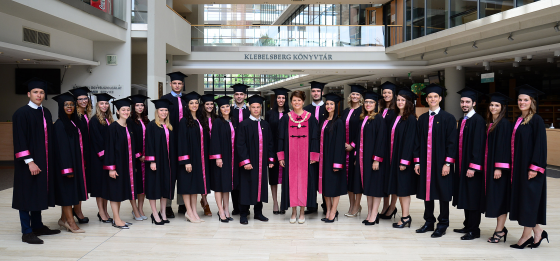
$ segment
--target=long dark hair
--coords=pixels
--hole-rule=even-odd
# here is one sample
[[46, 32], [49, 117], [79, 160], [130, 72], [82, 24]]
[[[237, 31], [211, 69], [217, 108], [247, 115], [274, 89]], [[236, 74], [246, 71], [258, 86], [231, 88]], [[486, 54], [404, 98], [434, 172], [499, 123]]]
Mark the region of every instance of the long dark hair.
[[[216, 107], [212, 101], [213, 106], [212, 110], [210, 113], [210, 120], [207, 116], [207, 112], [205, 108], [205, 103], [199, 103], [199, 107], [197, 111], [197, 117], [201, 123], [205, 131], [210, 132], [209, 121], [212, 122], [216, 117]], [[202, 118], [200, 118], [199, 113], [199, 111], [202, 116]]]
[[147, 105], [143, 103], [144, 105], [144, 109], [140, 115], [139, 115], [138, 114], [135, 109], [136, 104], [134, 104], [133, 108], [130, 108], [134, 111], [133, 115], [134, 115], [133, 119], [134, 123], [140, 125], [140, 121], [138, 119], [138, 115], [142, 119], [142, 121], [146, 126], [149, 122], [149, 120], [147, 115], [148, 113], [148, 107]]
[[[218, 111], [218, 115], [217, 118], [222, 120], [223, 122], [227, 122], [224, 118], [222, 113], [221, 112], [220, 106], [217, 111]], [[230, 120], [231, 122], [231, 118], [232, 106], [231, 104], [223, 104], [225, 105], [229, 105], [230, 107], [230, 115], [229, 113]]]
[[[59, 121], [60, 119], [63, 124], [67, 135], [72, 136], [73, 136], [78, 133], [77, 129], [80, 122], [79, 118], [77, 114], [77, 104], [76, 100], [71, 100], [74, 104], [74, 112], [72, 113], [70, 118], [69, 119], [64, 109], [64, 103], [60, 104], [59, 102], [58, 107], [58, 115]], [[74, 122], [74, 124], [71, 123]]]
[[[403, 113], [403, 115], [401, 118], [403, 121], [408, 119], [408, 117], [412, 115], [416, 118], [417, 118], [412, 98], [409, 97], [405, 95], [400, 96], [404, 98], [405, 98], [406, 101]], [[396, 115], [398, 115], [400, 114], [400, 110], [397, 105], [395, 111]], [[396, 101], [393, 103], [396, 104]]]
[[[203, 127], [207, 131], [209, 131], [209, 127], [207, 125], [205, 128], [204, 123], [205, 121], [202, 119], [206, 119], [206, 113], [200, 110], [200, 104], [199, 102], [199, 107], [196, 111], [196, 116], [199, 121]], [[187, 117], [187, 126], [190, 127], [194, 127], [198, 125], [195, 121], [193, 117], [189, 107], [186, 117]]]
[[501, 110], [495, 122], [494, 123], [492, 112], [491, 114], [490, 108], [491, 102], [489, 102], [487, 112], [486, 122], [488, 127], [491, 123], [493, 123], [491, 128], [490, 128], [489, 132], [491, 132], [495, 129], [498, 124], [505, 116], [507, 112], [507, 105], [506, 105], [500, 103], [501, 107]]
[[[285, 102], [283, 106], [283, 110], [284, 109], [283, 113], [285, 113], [289, 112], [289, 105], [288, 98], [287, 96], [289, 95], [283, 95], [281, 96], [285, 96]], [[274, 102], [274, 106], [273, 104], [272, 110], [277, 112], [278, 111], [278, 107], [279, 107], [277, 102], [275, 98]]]
[[[383, 90], [381, 90], [381, 96], [378, 102], [378, 111], [381, 111], [387, 108], [387, 103], [384, 99], [383, 94]], [[395, 110], [397, 106], [396, 105], [396, 96], [397, 96], [395, 91], [392, 91], [392, 96], [393, 96], [388, 107], [391, 109]]]
[[[332, 133], [333, 129], [332, 126], [336, 121], [339, 117], [338, 110], [339, 104], [340, 102], [336, 103], [335, 104], [335, 109], [333, 112], [333, 119], [328, 122], [327, 124], [327, 128], [329, 128], [329, 133]], [[323, 121], [321, 121], [319, 125], [319, 130], [320, 128], [321, 130], [325, 120], [326, 121], [327, 120], [330, 113], [327, 111], [328, 114]], [[326, 101], [325, 104], [324, 106], [326, 106]]]

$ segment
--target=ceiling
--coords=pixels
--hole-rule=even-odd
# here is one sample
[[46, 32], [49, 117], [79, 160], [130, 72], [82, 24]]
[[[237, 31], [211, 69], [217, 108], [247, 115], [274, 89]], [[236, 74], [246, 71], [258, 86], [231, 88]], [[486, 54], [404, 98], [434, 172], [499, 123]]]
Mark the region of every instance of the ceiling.
[[[345, 1], [327, 1], [295, 0], [297, 1], [289, 0], [173, 0], [173, 5], [198, 4], [319, 4], [349, 4]], [[383, 4], [389, 2], [389, 0], [352, 0], [350, 4]]]
[[100, 64], [96, 61], [92, 61], [74, 57], [59, 54], [13, 44], [2, 42], [0, 42], [0, 64], [32, 64], [55, 65], [85, 65], [96, 66]]

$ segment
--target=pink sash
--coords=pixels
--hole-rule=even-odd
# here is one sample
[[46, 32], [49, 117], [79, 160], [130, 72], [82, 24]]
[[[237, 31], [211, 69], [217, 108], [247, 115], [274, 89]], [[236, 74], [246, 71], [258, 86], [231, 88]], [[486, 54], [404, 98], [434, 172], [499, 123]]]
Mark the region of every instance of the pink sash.
[[319, 172], [319, 193], [322, 194], [322, 177], [324, 161], [323, 160], [323, 156], [324, 152], [323, 151], [323, 147], [324, 131], [329, 121], [330, 120], [325, 120], [325, 121], [321, 129], [320, 142], [320, 153]]
[[[142, 148], [142, 156], [145, 156], [145, 134], [146, 128], [142, 120], [143, 119], [139, 119], [140, 122], [142, 127]], [[145, 162], [141, 162], [142, 178], [143, 190], [145, 194]]]
[[401, 117], [402, 116], [398, 116], [395, 120], [395, 121], [392, 128], [391, 135], [391, 139], [390, 156], [390, 163], [392, 163], [393, 148], [394, 138], [395, 131], [397, 124], [398, 124]]
[[262, 177], [262, 172], [263, 166], [262, 168], [263, 146], [263, 139], [261, 125], [259, 120], [258, 122], [258, 126], [259, 146], [259, 170], [258, 189], [258, 193], [257, 202], [261, 202], [261, 195]]
[[201, 161], [202, 165], [203, 175], [204, 191], [205, 191], [204, 195], [208, 194], [207, 191], [206, 181], [205, 174], [205, 159], [204, 142], [204, 132], [203, 128], [200, 123], [198, 119], [197, 120], [197, 121], [199, 125], [200, 134], [201, 144], [201, 155], [202, 153]]
[[235, 156], [234, 152], [235, 142], [235, 131], [232, 122], [229, 122], [229, 124], [231, 132], [231, 139], [232, 157], [232, 191], [234, 187], [234, 172]]
[[361, 180], [362, 188], [364, 187], [363, 182], [363, 166], [364, 168], [363, 161], [363, 149], [364, 131], [364, 127], [368, 120], [368, 116], [365, 116], [365, 117], [362, 123], [361, 127], [360, 144], [359, 154], [358, 156], [360, 164]]
[[79, 136], [80, 149], [81, 155], [81, 162], [83, 178], [84, 182], [84, 186], [86, 198], [86, 201], [88, 198], [87, 187], [86, 182], [86, 178], [84, 161], [83, 156], [83, 148], [82, 135], [80, 129], [76, 126], [74, 122], [71, 121], [73, 125], [77, 128]]
[[49, 181], [49, 169], [48, 164], [49, 166], [48, 153], [48, 131], [47, 124], [46, 120], [44, 116], [44, 110], [42, 106], [40, 107], [42, 111], [43, 117], [44, 133], [45, 137], [46, 161], [47, 171], [46, 169], [47, 177], [47, 193], [49, 189], [48, 183], [49, 184], [48, 179]]
[[[279, 164], [278, 184], [282, 184], [282, 183], [283, 167]], [[283, 113], [281, 112], [279, 112], [279, 118], [280, 120], [283, 116]]]
[[466, 123], [466, 119], [463, 119], [461, 123], [459, 138], [459, 145], [458, 143], [459, 149], [459, 168], [458, 174], [461, 175], [462, 160], [462, 156], [463, 138], [463, 133]]
[[522, 123], [523, 119], [522, 117], [519, 117], [517, 120], [513, 130], [513, 132], [511, 140], [511, 159], [512, 157], [511, 164], [511, 184], [513, 181], [513, 175], [514, 159], [515, 141], [515, 139], [516, 131], [521, 123]]
[[127, 136], [128, 149], [129, 167], [130, 184], [131, 186], [132, 200], [135, 200], [134, 185], [134, 179], [133, 172], [134, 174], [133, 164], [133, 160], [131, 144], [131, 138], [127, 127], [125, 127]]
[[[354, 110], [355, 109], [350, 109], [345, 122], [346, 129], [345, 130], [345, 136], [346, 140], [345, 140], [347, 144], [350, 144], [349, 137], [349, 127], [350, 129], [349, 122], [351, 117]], [[349, 162], [349, 158], [350, 152], [347, 151], [346, 154], [346, 164], [347, 180], [348, 180]]]
[[432, 133], [434, 117], [436, 116], [429, 116], [429, 126], [427, 142], [427, 160], [426, 181], [426, 201], [430, 201], [431, 176], [432, 160]]
[[[171, 174], [171, 169], [170, 165], [171, 165], [170, 161], [169, 152], [169, 131], [166, 125], [164, 123], [163, 126], [166, 137], [166, 140], [168, 156], [168, 161], [170, 172], [170, 197], [171, 199], [173, 190], [171, 187], [172, 187]], [[143, 180], [144, 178], [144, 166], [142, 166], [143, 168]]]

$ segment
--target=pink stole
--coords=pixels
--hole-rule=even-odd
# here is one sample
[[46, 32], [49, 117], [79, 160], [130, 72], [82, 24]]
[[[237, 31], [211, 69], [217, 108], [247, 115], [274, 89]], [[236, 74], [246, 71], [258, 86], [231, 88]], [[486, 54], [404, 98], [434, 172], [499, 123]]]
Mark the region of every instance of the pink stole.
[[234, 173], [235, 155], [234, 151], [235, 143], [235, 131], [232, 123], [230, 120], [229, 124], [231, 132], [231, 140], [232, 158], [232, 190], [234, 187]]
[[463, 137], [463, 133], [466, 123], [466, 119], [463, 119], [461, 123], [460, 131], [459, 136], [459, 145], [458, 143], [459, 149], [459, 167], [458, 165], [459, 173], [457, 174], [461, 175], [462, 159]]
[[263, 154], [263, 139], [261, 126], [260, 121], [257, 121], [258, 125], [259, 148], [259, 171], [258, 176], [259, 174], [258, 185], [258, 193], [257, 202], [261, 202], [261, 195], [262, 177], [262, 168], [263, 170], [262, 164], [263, 158], [262, 160]]
[[485, 194], [486, 196], [487, 180], [487, 171], [488, 167], [487, 163], [488, 155], [488, 138], [490, 130], [493, 124], [494, 123], [490, 123], [488, 127], [486, 139], [485, 150], [484, 170], [485, 190]]
[[323, 160], [323, 156], [324, 152], [323, 151], [323, 147], [324, 131], [329, 121], [330, 120], [325, 120], [325, 121], [321, 129], [320, 142], [320, 152], [319, 171], [319, 193], [322, 194], [322, 175], [324, 162]]
[[364, 131], [364, 127], [368, 120], [368, 116], [365, 116], [361, 126], [360, 137], [359, 154], [358, 156], [360, 165], [358, 166], [360, 167], [361, 179], [362, 188], [364, 187], [363, 182], [363, 149]]
[[77, 128], [79, 136], [80, 149], [81, 155], [81, 162], [83, 178], [84, 182], [84, 186], [86, 198], [86, 200], [88, 199], [88, 195], [86, 181], [85, 168], [83, 156], [83, 148], [82, 135], [80, 130], [76, 125], [75, 123], [71, 121], [73, 125]]
[[197, 122], [199, 125], [200, 134], [201, 146], [201, 155], [202, 153], [201, 159], [203, 176], [204, 190], [205, 191], [204, 195], [208, 194], [207, 191], [206, 181], [205, 174], [205, 162], [204, 139], [204, 132], [203, 128], [200, 123], [198, 119], [197, 118]]
[[391, 139], [390, 156], [390, 163], [392, 163], [393, 148], [394, 140], [394, 136], [396, 127], [400, 120], [401, 116], [397, 116], [393, 125], [391, 133]]
[[181, 97], [177, 97], [178, 99], [179, 115], [179, 122], [183, 117], [183, 108], [181, 100]]
[[[288, 127], [289, 153], [289, 183], [290, 207], [302, 206], [306, 206], [307, 202], [308, 173], [309, 163], [309, 130], [308, 121], [311, 113], [304, 111], [302, 116], [304, 120], [301, 124], [305, 124], [306, 128], [298, 128], [298, 124], [294, 123], [290, 118]], [[292, 119], [296, 119], [299, 116], [293, 111], [289, 113]]]
[[[350, 144], [349, 135], [349, 127], [350, 129], [349, 122], [351, 117], [354, 110], [355, 109], [350, 109], [345, 122], [345, 127], [346, 125], [345, 132], [345, 138], [346, 144]], [[346, 154], [346, 168], [347, 180], [348, 180], [349, 162], [349, 158], [350, 152], [347, 151]]]
[[[169, 155], [169, 131], [166, 125], [167, 124], [163, 124], [164, 131], [166, 136], [166, 140], [168, 156], [168, 162], [170, 170], [170, 188], [171, 188], [172, 183], [171, 178], [171, 169], [170, 164], [171, 166]], [[144, 164], [143, 167], [143, 182], [144, 180], [144, 175], [145, 171]], [[172, 197], [173, 189], [170, 189], [170, 194], [170, 198]], [[144, 125], [143, 126], [144, 128]]]
[[[142, 156], [145, 156], [145, 134], [146, 128], [142, 120], [143, 119], [139, 119], [140, 124], [141, 122], [142, 130]], [[145, 194], [145, 162], [141, 162], [142, 178], [143, 190]]]
[[209, 136], [211, 139], [212, 124], [212, 122], [211, 117], [208, 117], [209, 131], [210, 129], [209, 135], [211, 136]]
[[[282, 184], [282, 182], [283, 168], [279, 163], [279, 167], [278, 170], [279, 168], [278, 172], [279, 170], [278, 177], [279, 177], [278, 180], [278, 184]], [[283, 113], [281, 112], [279, 112], [279, 118], [280, 120], [283, 116]]]
[[128, 151], [129, 165], [130, 187], [131, 185], [132, 200], [135, 200], [134, 185], [134, 176], [133, 162], [133, 158], [131, 144], [131, 138], [127, 127], [125, 127], [127, 136]]
[[319, 121], [320, 107], [322, 106], [315, 106], [315, 116], [318, 121]]
[[84, 114], [84, 116], [83, 114], [84, 118], [86, 121], [88, 129], [89, 129], [89, 120], [87, 116], [87, 115]]
[[388, 109], [384, 109], [382, 116], [384, 119], [388, 111]]
[[434, 116], [430, 115], [429, 118], [429, 127], [427, 141], [427, 158], [426, 179], [426, 201], [430, 201], [431, 176], [432, 160], [432, 135], [433, 123], [435, 115]]
[[239, 114], [239, 119], [238, 123], [241, 123], [243, 120], [243, 116], [242, 107], [240, 107], [238, 108]]
[[513, 133], [511, 139], [511, 179], [511, 184], [513, 181], [513, 175], [514, 159], [515, 141], [515, 139], [516, 131], [521, 123], [522, 123], [523, 119], [522, 117], [519, 117], [517, 120], [513, 130]]
[[48, 183], [49, 184], [48, 179], [49, 181], [49, 169], [48, 164], [49, 166], [48, 153], [48, 131], [47, 124], [46, 120], [44, 116], [44, 110], [42, 106], [39, 108], [41, 108], [43, 116], [43, 123], [44, 127], [45, 143], [46, 161], [47, 171], [46, 169], [47, 177], [47, 193], [49, 189]]

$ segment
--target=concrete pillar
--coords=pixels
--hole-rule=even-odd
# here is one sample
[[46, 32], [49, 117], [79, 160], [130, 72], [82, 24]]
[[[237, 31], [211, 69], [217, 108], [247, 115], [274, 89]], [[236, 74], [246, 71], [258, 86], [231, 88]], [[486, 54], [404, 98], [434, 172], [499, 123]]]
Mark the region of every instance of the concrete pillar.
[[305, 100], [304, 105], [305, 106], [311, 103], [312, 101], [311, 91], [310, 88], [304, 90], [306, 98], [306, 102]]
[[[153, 99], [159, 99], [160, 95], [166, 94], [168, 89], [166, 81], [167, 80], [166, 71], [166, 43], [161, 39], [165, 39], [164, 34], [166, 30], [164, 22], [157, 18], [165, 15], [163, 12], [167, 7], [163, 1], [155, 0], [148, 0], [147, 3], [148, 26], [147, 47], [147, 95]], [[148, 103], [149, 111], [155, 111], [154, 103]], [[162, 90], [160, 94], [159, 87], [162, 86]], [[152, 119], [154, 115], [147, 115]]]
[[[201, 95], [205, 94], [204, 93], [204, 75], [202, 74], [190, 74], [185, 80], [185, 93], [188, 93], [192, 91], [195, 91]], [[218, 94], [223, 94], [223, 89], [215, 89], [217, 95]], [[230, 96], [234, 96], [231, 93], [230, 91]]]
[[456, 93], [465, 87], [465, 70], [458, 70], [454, 67], [449, 68], [445, 68], [445, 81], [444, 85], [447, 90], [447, 96], [443, 99], [445, 99], [444, 110], [454, 115], [457, 119], [463, 115], [462, 111], [460, 107], [460, 94]]
[[343, 101], [342, 99], [343, 108], [345, 109], [349, 107], [347, 101], [348, 98], [351, 92], [351, 87], [348, 85], [344, 85], [344, 88], [342, 93]]

